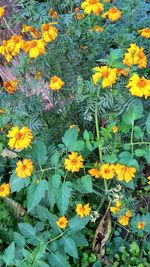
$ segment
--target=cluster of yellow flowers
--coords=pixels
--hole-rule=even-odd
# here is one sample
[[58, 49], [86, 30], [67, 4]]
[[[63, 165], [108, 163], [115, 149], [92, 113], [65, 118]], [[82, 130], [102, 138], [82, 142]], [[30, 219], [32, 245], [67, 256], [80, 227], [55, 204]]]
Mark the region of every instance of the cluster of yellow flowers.
[[3, 55], [8, 62], [15, 56], [18, 55], [21, 50], [22, 49], [25, 53], [29, 53], [29, 57], [31, 58], [35, 58], [45, 53], [45, 49], [46, 43], [52, 42], [56, 39], [58, 35], [58, 31], [56, 27], [52, 26], [52, 24], [57, 24], [57, 22], [51, 22], [53, 23], [42, 24], [42, 38], [40, 39], [36, 39], [41, 37], [40, 36], [40, 32], [36, 29], [31, 26], [27, 25], [23, 25], [22, 32], [23, 33], [27, 33], [29, 32], [33, 38], [35, 38], [34, 40], [24, 41], [21, 35], [14, 35], [8, 40], [3, 40], [2, 44], [0, 47], [0, 54]]
[[130, 67], [130, 66], [134, 65], [138, 65], [139, 68], [146, 68], [147, 64], [147, 59], [145, 54], [144, 51], [143, 47], [139, 47], [135, 44], [133, 44], [135, 43], [131, 44], [129, 48], [126, 50], [129, 52], [125, 53], [125, 55], [123, 61], [124, 64]]
[[99, 166], [101, 165], [96, 163], [93, 168], [88, 171], [90, 175], [96, 178], [102, 178], [107, 180], [112, 179], [115, 175], [118, 177], [116, 177], [118, 181], [123, 181], [123, 180], [127, 183], [131, 181], [135, 176], [136, 170], [134, 167], [130, 167], [120, 164], [115, 164], [117, 165], [111, 164], [106, 163], [101, 166]]
[[132, 212], [129, 210], [127, 210], [127, 212], [125, 214], [118, 218], [118, 222], [122, 225], [124, 226], [128, 226], [129, 222], [129, 220], [130, 220], [132, 216]]
[[[102, 165], [95, 163], [93, 168], [88, 171], [90, 175], [96, 178], [102, 178], [108, 180], [113, 179], [114, 176], [117, 175], [117, 180], [119, 181], [123, 181], [123, 180], [127, 183], [131, 181], [135, 176], [136, 170], [134, 167], [130, 167], [120, 164], [115, 164], [117, 165], [105, 163]], [[79, 172], [80, 169], [83, 168], [83, 161], [84, 161], [83, 157], [76, 152], [70, 152], [72, 153], [68, 155], [68, 158], [65, 158], [64, 165], [66, 170], [73, 172]]]
[[[80, 215], [81, 220], [84, 217], [89, 216], [90, 212], [91, 212], [91, 208], [89, 203], [84, 205], [83, 205], [80, 203], [79, 202], [76, 206], [76, 212], [79, 217]], [[62, 229], [65, 229], [67, 227], [68, 223], [68, 219], [64, 216], [60, 217], [56, 222], [57, 226]]]

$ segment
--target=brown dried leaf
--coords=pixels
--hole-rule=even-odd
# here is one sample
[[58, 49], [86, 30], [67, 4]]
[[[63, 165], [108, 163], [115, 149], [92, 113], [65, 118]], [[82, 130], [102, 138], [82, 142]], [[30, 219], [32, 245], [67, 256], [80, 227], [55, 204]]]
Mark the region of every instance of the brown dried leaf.
[[111, 232], [112, 229], [111, 224], [111, 216], [109, 211], [109, 207], [108, 207], [105, 214], [99, 224], [96, 230], [93, 242], [93, 251], [97, 253], [99, 258], [101, 258], [102, 259], [105, 254], [105, 245], [106, 243], [109, 239]]
[[15, 201], [10, 198], [6, 197], [5, 199], [4, 197], [4, 200], [7, 206], [10, 208], [11, 212], [13, 212], [14, 216], [18, 218], [19, 220], [19, 218], [24, 216], [26, 211], [25, 210], [19, 203]]

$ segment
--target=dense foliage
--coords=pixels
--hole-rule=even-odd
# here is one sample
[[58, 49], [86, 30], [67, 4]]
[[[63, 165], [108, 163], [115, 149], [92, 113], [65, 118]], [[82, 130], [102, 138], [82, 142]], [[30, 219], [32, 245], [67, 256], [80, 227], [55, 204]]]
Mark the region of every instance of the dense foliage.
[[149, 76], [150, 50], [149, 41], [150, 37], [149, 18], [150, 2], [145, 0], [112, 0], [61, 1], [13, 0], [11, 6], [0, 6], [0, 27], [8, 30], [10, 37], [1, 40], [0, 53], [4, 67], [8, 67], [12, 75], [12, 79], [3, 79], [0, 94], [0, 203], [1, 207], [0, 220], [0, 266], [36, 267], [101, 266], [125, 267], [129, 266], [148, 267], [150, 263], [150, 212], [149, 208], [150, 172], [150, 81]]

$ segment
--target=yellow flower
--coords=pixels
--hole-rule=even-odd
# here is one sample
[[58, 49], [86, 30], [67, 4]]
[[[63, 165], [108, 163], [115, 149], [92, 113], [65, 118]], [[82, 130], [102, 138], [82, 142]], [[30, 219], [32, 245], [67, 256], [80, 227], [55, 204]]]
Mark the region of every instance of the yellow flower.
[[115, 202], [115, 206], [111, 206], [110, 209], [111, 212], [115, 214], [119, 212], [122, 206], [121, 200], [120, 202], [119, 200]]
[[148, 183], [150, 186], [150, 176], [147, 177]]
[[118, 131], [118, 127], [117, 126], [113, 126], [112, 128], [112, 132], [115, 133], [119, 132]]
[[4, 184], [0, 185], [0, 197], [5, 197], [9, 195], [10, 193], [10, 188], [9, 184], [3, 183]]
[[7, 136], [9, 139], [8, 146], [9, 144], [10, 148], [14, 149], [14, 148], [18, 150], [23, 149], [29, 147], [29, 146], [31, 143], [33, 137], [30, 129], [26, 127], [24, 127], [20, 129], [19, 130], [18, 126], [13, 127], [10, 131], [9, 131]]
[[9, 81], [5, 81], [4, 80], [3, 85], [6, 91], [10, 94], [14, 93], [17, 89], [18, 81], [15, 79], [13, 79]]
[[90, 31], [91, 32], [95, 32], [93, 31], [99, 32], [103, 32], [104, 29], [101, 27], [95, 25]]
[[150, 80], [147, 80], [143, 75], [141, 79], [137, 74], [133, 74], [133, 76], [131, 77], [127, 86], [132, 95], [140, 97], [143, 97], [143, 95], [146, 99], [149, 95], [150, 97]]
[[43, 40], [42, 39], [38, 40], [26, 41], [23, 46], [23, 51], [24, 49], [25, 53], [28, 53], [29, 51], [29, 57], [31, 58], [35, 58], [45, 53], [45, 44]]
[[58, 35], [58, 31], [56, 27], [54, 27], [49, 24], [42, 24], [42, 38], [46, 43], [51, 42], [56, 39]]
[[147, 59], [145, 54], [144, 51], [143, 47], [139, 47], [135, 44], [131, 44], [129, 48], [126, 50], [129, 52], [125, 53], [123, 60], [123, 63], [127, 65], [127, 66], [138, 65], [139, 68], [146, 68], [147, 64]]
[[65, 83], [61, 80], [62, 79], [56, 76], [52, 76], [54, 77], [51, 77], [50, 84], [50, 89], [53, 90], [60, 90], [61, 88], [64, 84]]
[[138, 32], [142, 37], [146, 38], [150, 38], [150, 28], [144, 28], [138, 31]]
[[137, 228], [141, 230], [144, 230], [145, 224], [145, 222], [141, 222], [143, 221], [137, 223]]
[[31, 32], [30, 33], [33, 38], [40, 38], [40, 32], [35, 28], [31, 26], [27, 25], [23, 25], [22, 32], [23, 33]]
[[102, 15], [102, 19], [103, 18], [109, 17], [108, 18], [111, 22], [115, 22], [116, 21], [120, 18], [122, 14], [120, 10], [116, 7], [113, 7], [110, 9]]
[[68, 155], [68, 158], [66, 158], [64, 163], [66, 171], [67, 170], [73, 172], [77, 172], [81, 169], [79, 168], [83, 168], [83, 159], [81, 155], [77, 155], [79, 154], [76, 152], [70, 152], [72, 153]]
[[96, 67], [93, 69], [96, 73], [92, 75], [94, 84], [97, 84], [101, 79], [102, 83], [102, 87], [104, 88], [108, 87], [112, 87], [112, 86], [116, 81], [117, 77], [116, 76], [116, 68], [110, 68], [106, 66], [101, 66], [103, 67]]
[[68, 221], [66, 217], [64, 216], [60, 217], [56, 222], [56, 223], [58, 227], [63, 229], [66, 228], [66, 227], [68, 223]]
[[[77, 127], [77, 125], [74, 124], [70, 125], [69, 129], [70, 128], [71, 129]], [[78, 128], [78, 134], [80, 132], [80, 128]]]
[[121, 181], [124, 180], [125, 180], [126, 183], [130, 182], [135, 176], [136, 170], [134, 167], [129, 167], [124, 165], [118, 164], [116, 164], [115, 169], [115, 171], [117, 175], [117, 180]]
[[4, 16], [5, 12], [5, 8], [4, 7], [0, 7], [0, 18]]
[[81, 5], [81, 6], [85, 13], [89, 15], [93, 12], [95, 15], [99, 15], [104, 9], [104, 7], [102, 3], [101, 4], [99, 0], [85, 0]]
[[23, 161], [19, 160], [16, 164], [17, 168], [16, 166], [16, 173], [19, 178], [21, 178], [30, 177], [33, 171], [34, 167], [32, 161], [29, 159], [24, 159]]
[[89, 203], [83, 206], [80, 202], [79, 204], [76, 205], [76, 211], [77, 215], [81, 217], [82, 218], [89, 215], [91, 211], [91, 209], [89, 205], [91, 205]]
[[75, 19], [80, 20], [84, 18], [84, 14], [80, 13], [77, 13], [74, 15]]
[[113, 164], [110, 164], [106, 163], [102, 165], [101, 168], [101, 174], [102, 178], [106, 179], [107, 180], [112, 179], [114, 176], [115, 172], [115, 168]]
[[49, 11], [48, 15], [53, 18], [57, 20], [59, 17], [58, 13], [57, 13], [52, 7]]
[[100, 178], [101, 177], [101, 173], [100, 164], [96, 163], [94, 164], [94, 168], [93, 168], [88, 171], [90, 175], [96, 178]]
[[118, 221], [121, 225], [126, 226], [129, 224], [129, 221], [132, 216], [132, 212], [129, 210], [125, 213], [126, 214], [118, 218]]
[[116, 70], [117, 76], [119, 76], [120, 78], [121, 75], [126, 76], [128, 76], [128, 73], [129, 69], [125, 69], [117, 68]]

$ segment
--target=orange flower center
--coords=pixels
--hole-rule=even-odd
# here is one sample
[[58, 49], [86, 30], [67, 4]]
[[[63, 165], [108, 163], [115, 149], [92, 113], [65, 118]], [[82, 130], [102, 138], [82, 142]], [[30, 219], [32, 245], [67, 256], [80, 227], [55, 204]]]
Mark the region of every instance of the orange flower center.
[[112, 14], [113, 13], [116, 13], [117, 11], [117, 9], [115, 7], [111, 9]]
[[48, 31], [49, 29], [49, 25], [45, 24], [47, 25], [43, 25], [42, 27], [43, 31]]
[[107, 78], [109, 74], [109, 70], [108, 72], [107, 70], [103, 72], [102, 75], [103, 78]]
[[21, 168], [22, 170], [26, 170], [27, 166], [26, 165], [22, 165]]
[[57, 77], [53, 77], [52, 80], [53, 83], [57, 82]]
[[141, 87], [145, 87], [146, 85], [146, 81], [144, 79], [140, 79], [137, 84], [139, 88], [140, 87], [141, 89]]
[[97, 4], [98, 2], [98, 0], [89, 0], [89, 4]]
[[108, 169], [104, 170], [104, 172], [105, 174], [109, 174], [110, 170], [109, 172], [109, 169]]
[[77, 164], [77, 159], [73, 159], [72, 161], [71, 159], [71, 163], [74, 165]]
[[60, 221], [59, 224], [62, 225], [64, 224], [64, 221]]
[[32, 47], [30, 48], [36, 47], [37, 44], [36, 41], [32, 41], [30, 46]]
[[19, 140], [22, 138], [23, 134], [19, 132], [16, 134], [16, 139]]
[[4, 191], [4, 187], [2, 185], [0, 188], [0, 192], [3, 192]]
[[138, 55], [139, 59], [143, 59], [144, 55], [142, 51], [138, 53]]

